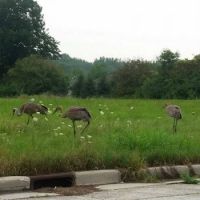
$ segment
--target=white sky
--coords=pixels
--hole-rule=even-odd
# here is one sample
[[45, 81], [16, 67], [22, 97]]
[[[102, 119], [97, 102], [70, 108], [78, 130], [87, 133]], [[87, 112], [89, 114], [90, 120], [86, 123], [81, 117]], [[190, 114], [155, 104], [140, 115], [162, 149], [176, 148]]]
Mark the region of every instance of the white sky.
[[182, 58], [191, 58], [195, 55], [200, 53], [200, 0], [37, 0], [38, 4], [43, 7], [44, 20], [51, 36], [61, 43], [59, 46], [62, 53], [66, 53], [71, 56], [91, 61], [102, 56], [119, 58], [124, 59], [131, 59], [140, 58], [152, 60], [159, 56], [162, 50], [168, 48], [173, 51], [178, 51]]

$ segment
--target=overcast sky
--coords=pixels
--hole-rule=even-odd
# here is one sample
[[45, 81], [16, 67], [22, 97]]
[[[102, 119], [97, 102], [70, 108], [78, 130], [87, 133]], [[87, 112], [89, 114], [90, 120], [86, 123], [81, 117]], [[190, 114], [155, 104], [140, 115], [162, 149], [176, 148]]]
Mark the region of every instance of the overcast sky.
[[191, 58], [195, 55], [200, 53], [200, 0], [37, 0], [38, 4], [43, 7], [44, 20], [51, 36], [60, 42], [60, 49], [62, 53], [66, 53], [73, 57], [84, 59], [88, 61], [92, 61], [96, 58], [104, 56], [125, 59], [130, 59], [141, 58], [154, 61], [156, 57], [159, 56], [162, 50], [168, 48], [173, 51], [178, 51], [182, 58]]

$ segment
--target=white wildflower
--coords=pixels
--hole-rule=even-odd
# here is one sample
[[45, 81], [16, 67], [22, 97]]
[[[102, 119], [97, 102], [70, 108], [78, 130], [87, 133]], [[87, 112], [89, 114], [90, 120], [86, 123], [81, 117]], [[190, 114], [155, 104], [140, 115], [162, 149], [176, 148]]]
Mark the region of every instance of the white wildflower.
[[60, 130], [62, 128], [59, 126], [58, 125], [57, 130]]
[[45, 117], [45, 120], [48, 121], [48, 119], [49, 118]]
[[54, 104], [49, 104], [49, 106], [52, 106]]
[[86, 138], [83, 136], [81, 136], [80, 139], [83, 140]]
[[40, 114], [40, 112], [36, 112], [36, 114]]
[[41, 101], [38, 102], [41, 104], [43, 104], [43, 102]]
[[68, 124], [68, 127], [73, 128], [71, 127], [73, 126]]
[[65, 123], [66, 122], [62, 122], [60, 123], [64, 125]]
[[115, 112], [110, 112], [110, 114], [113, 114]]
[[33, 121], [36, 122], [38, 121], [38, 118], [37, 117], [33, 117]]
[[93, 137], [91, 135], [87, 135], [87, 138], [90, 139]]
[[33, 102], [35, 101], [35, 98], [31, 98], [30, 101]]
[[91, 144], [92, 142], [93, 141], [88, 141], [88, 144]]
[[132, 106], [129, 108], [132, 110], [135, 108]]
[[47, 111], [49, 112], [47, 113], [52, 114], [52, 111], [50, 110]]
[[76, 127], [81, 128], [82, 128], [82, 125], [79, 125]]
[[100, 114], [103, 115], [104, 115], [104, 113], [101, 109]]
[[131, 120], [127, 120], [128, 125], [129, 124], [132, 124]]
[[65, 135], [61, 132], [58, 134], [61, 136]]

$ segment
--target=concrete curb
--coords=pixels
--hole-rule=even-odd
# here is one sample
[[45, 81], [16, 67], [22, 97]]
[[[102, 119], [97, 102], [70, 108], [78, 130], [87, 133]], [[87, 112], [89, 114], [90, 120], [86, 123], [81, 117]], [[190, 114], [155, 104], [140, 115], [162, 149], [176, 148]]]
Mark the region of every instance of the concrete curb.
[[13, 191], [26, 190], [30, 189], [30, 178], [25, 176], [11, 176], [7, 177], [1, 177], [0, 180], [0, 192], [5, 191]]
[[91, 171], [75, 172], [75, 185], [98, 185], [105, 184], [120, 183], [121, 181], [121, 172], [120, 174], [119, 170], [93, 170]]
[[170, 166], [152, 167], [146, 169], [142, 169], [135, 173], [134, 176], [137, 177], [142, 177], [147, 175], [161, 179], [171, 179], [180, 178], [182, 174], [188, 174], [192, 176], [195, 175], [199, 176], [200, 174], [200, 164], [196, 164], [194, 165], [182, 165]]
[[[121, 181], [121, 174], [119, 170], [93, 170], [91, 171], [86, 171], [74, 172], [70, 173], [70, 178], [71, 178], [73, 173], [73, 180], [72, 185], [95, 185], [116, 183], [120, 183]], [[0, 180], [0, 192], [21, 191], [33, 189], [33, 183], [32, 179], [36, 179], [39, 180], [39, 176], [35, 178], [34, 176], [29, 177], [25, 176], [9, 176], [7, 177], [1, 177]], [[62, 173], [58, 173], [56, 177], [56, 173], [53, 179], [49, 179], [49, 181], [56, 181], [61, 178], [63, 179]], [[41, 181], [46, 183], [46, 182], [48, 175], [41, 175]], [[67, 177], [64, 177], [68, 182]]]
[[[191, 175], [195, 175], [199, 176], [200, 174], [200, 164], [196, 164], [194, 165], [184, 165], [170, 166], [152, 167], [144, 169], [142, 169], [137, 172], [133, 172], [133, 177], [135, 177], [136, 178], [131, 181], [134, 181], [141, 177], [149, 176], [156, 177], [162, 179], [169, 179], [180, 178], [181, 175], [187, 173]], [[74, 181], [71, 185], [96, 185], [111, 184], [120, 183], [122, 174], [119, 170], [93, 170], [89, 171], [72, 172], [74, 175]], [[0, 192], [18, 191], [29, 190], [31, 189], [31, 177], [23, 176], [10, 176], [8, 177], [1, 177], [0, 180]], [[58, 176], [59, 178], [59, 173]]]

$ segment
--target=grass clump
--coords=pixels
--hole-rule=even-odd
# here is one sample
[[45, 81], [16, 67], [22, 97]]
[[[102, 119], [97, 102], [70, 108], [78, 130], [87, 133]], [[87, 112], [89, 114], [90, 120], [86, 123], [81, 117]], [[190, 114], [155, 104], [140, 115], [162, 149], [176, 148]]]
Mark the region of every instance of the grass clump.
[[200, 182], [200, 180], [196, 179], [196, 178], [191, 176], [187, 173], [185, 174], [181, 174], [181, 177], [184, 182], [184, 183], [189, 184], [199, 184]]

